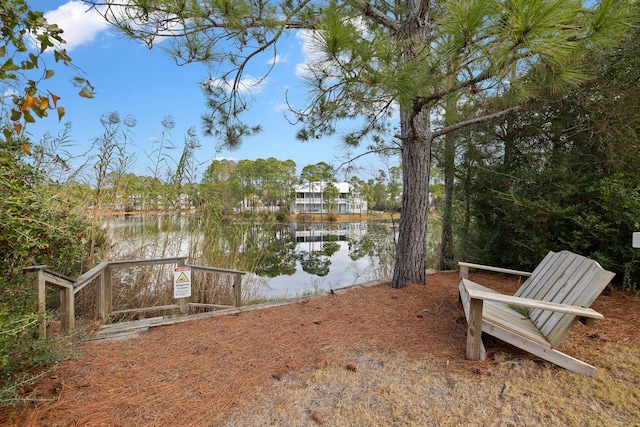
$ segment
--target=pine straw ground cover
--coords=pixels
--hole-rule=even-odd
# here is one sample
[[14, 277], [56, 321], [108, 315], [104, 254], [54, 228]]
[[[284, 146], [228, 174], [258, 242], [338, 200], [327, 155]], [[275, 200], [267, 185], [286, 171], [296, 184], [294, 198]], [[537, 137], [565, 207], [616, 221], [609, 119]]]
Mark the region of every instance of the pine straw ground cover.
[[[439, 273], [428, 277], [428, 285], [394, 289], [387, 284], [356, 288], [273, 307], [154, 328], [133, 339], [115, 342], [83, 343], [81, 357], [64, 363], [30, 394], [55, 399], [32, 406], [2, 411], [0, 422], [6, 425], [47, 426], [420, 426], [474, 425], [489, 426], [569, 425], [574, 426], [640, 425], [640, 362], [639, 297], [622, 292], [604, 293], [592, 307], [606, 315], [592, 330], [578, 324], [563, 343], [560, 349], [597, 366], [600, 372], [590, 379], [550, 365], [498, 341], [485, 340], [490, 358], [482, 362], [465, 361], [465, 318], [457, 297], [457, 274]], [[470, 278], [510, 294], [519, 286], [515, 279], [478, 274]]]

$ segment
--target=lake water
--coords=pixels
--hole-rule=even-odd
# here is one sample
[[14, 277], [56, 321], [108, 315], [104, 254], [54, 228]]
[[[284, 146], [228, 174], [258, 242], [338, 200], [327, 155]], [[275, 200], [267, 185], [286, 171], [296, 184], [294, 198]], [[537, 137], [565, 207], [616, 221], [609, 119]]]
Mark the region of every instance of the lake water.
[[242, 256], [255, 258], [255, 274], [245, 276], [245, 285], [255, 288], [254, 296], [269, 298], [293, 297], [323, 290], [329, 290], [390, 276], [393, 268], [394, 230], [390, 223], [371, 221], [340, 223], [312, 222], [308, 223], [271, 224], [239, 222], [204, 223], [194, 214], [171, 215], [132, 215], [107, 218], [105, 222], [109, 238], [114, 243], [112, 259], [188, 256], [191, 263], [224, 268], [238, 268], [232, 265], [219, 265], [225, 263], [225, 257], [214, 264], [205, 260], [212, 244], [223, 249], [235, 260]]

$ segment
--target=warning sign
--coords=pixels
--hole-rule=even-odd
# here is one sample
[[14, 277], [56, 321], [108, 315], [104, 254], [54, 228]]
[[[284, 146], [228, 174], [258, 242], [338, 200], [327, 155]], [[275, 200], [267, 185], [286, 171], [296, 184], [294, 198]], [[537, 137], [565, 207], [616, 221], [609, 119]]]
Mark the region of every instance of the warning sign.
[[191, 267], [175, 267], [174, 270], [174, 298], [187, 298], [191, 296]]

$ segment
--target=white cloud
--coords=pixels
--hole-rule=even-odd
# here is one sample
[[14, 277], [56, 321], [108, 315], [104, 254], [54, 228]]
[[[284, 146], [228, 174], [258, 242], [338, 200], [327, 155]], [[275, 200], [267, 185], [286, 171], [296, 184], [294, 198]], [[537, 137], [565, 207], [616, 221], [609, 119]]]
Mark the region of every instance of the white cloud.
[[270, 101], [269, 104], [271, 106], [271, 110], [274, 112], [278, 112], [289, 111], [290, 109], [289, 105], [288, 104], [284, 102]]
[[73, 0], [64, 4], [52, 11], [44, 13], [48, 23], [54, 23], [64, 30], [62, 37], [66, 42], [64, 47], [67, 51], [71, 51], [79, 46], [93, 42], [98, 34], [106, 29], [110, 26], [103, 17], [95, 10], [87, 8], [88, 6], [77, 0]]
[[269, 59], [267, 63], [270, 65], [278, 64], [283, 63], [288, 63], [290, 62], [289, 57], [289, 55], [284, 55], [276, 54], [275, 56]]
[[296, 32], [296, 38], [301, 42], [301, 53], [303, 57], [303, 61], [295, 65], [295, 73], [297, 77], [306, 77], [313, 73], [313, 69], [325, 61], [326, 57], [322, 51], [321, 47], [321, 41], [315, 30], [300, 30]]

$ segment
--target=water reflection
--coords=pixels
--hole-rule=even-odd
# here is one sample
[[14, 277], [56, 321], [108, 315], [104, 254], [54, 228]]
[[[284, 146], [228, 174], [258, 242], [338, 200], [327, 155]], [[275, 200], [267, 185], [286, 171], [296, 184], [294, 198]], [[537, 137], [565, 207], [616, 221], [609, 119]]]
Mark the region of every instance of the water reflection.
[[255, 272], [246, 279], [252, 285], [260, 288], [260, 297], [290, 297], [323, 289], [327, 290], [389, 276], [393, 268], [394, 234], [390, 224], [379, 222], [325, 223], [319, 222], [307, 223], [271, 224], [257, 222], [214, 220], [194, 214], [170, 215], [138, 215], [109, 218], [106, 222], [114, 247], [113, 260], [125, 253], [127, 258], [138, 257], [155, 257], [188, 256], [192, 262], [224, 268], [240, 269]]

